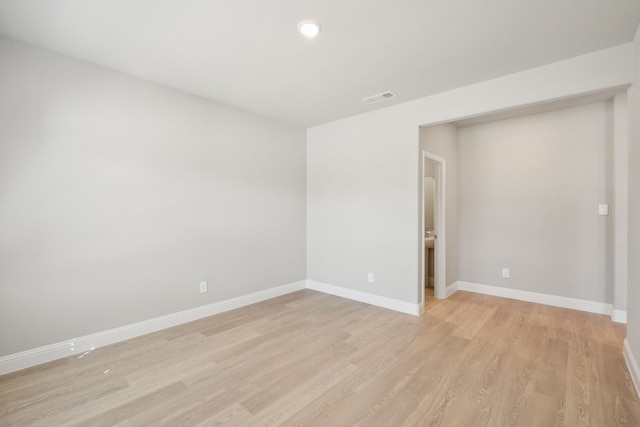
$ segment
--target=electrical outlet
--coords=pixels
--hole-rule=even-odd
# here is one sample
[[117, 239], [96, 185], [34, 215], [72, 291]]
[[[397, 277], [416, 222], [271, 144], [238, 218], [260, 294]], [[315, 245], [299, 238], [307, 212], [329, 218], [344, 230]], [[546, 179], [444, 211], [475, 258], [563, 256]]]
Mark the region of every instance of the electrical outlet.
[[508, 268], [503, 268], [502, 271], [502, 278], [504, 278], [506, 279], [510, 277], [510, 273]]
[[202, 281], [201, 283], [200, 281], [199, 287], [200, 293], [206, 293], [208, 290], [208, 282], [206, 281]]
[[368, 283], [374, 283], [374, 273], [370, 272], [368, 274]]

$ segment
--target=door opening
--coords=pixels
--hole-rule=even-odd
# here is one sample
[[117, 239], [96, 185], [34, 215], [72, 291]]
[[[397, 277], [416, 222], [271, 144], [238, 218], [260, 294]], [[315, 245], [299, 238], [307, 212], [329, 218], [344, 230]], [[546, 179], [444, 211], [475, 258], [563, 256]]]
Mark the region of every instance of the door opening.
[[426, 305], [435, 298], [446, 298], [445, 255], [445, 225], [444, 180], [445, 160], [428, 152], [423, 151], [422, 161], [421, 210], [421, 236], [420, 241], [425, 241], [421, 246], [421, 271], [420, 292], [422, 304]]

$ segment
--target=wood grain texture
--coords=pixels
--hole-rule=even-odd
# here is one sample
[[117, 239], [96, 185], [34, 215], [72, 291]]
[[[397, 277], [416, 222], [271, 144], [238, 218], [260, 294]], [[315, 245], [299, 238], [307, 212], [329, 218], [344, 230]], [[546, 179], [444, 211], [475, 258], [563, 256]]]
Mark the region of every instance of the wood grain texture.
[[305, 289], [264, 302], [0, 377], [0, 426], [38, 425], [43, 426], [300, 426], [640, 426], [640, 405], [621, 353], [625, 328], [604, 316], [459, 291], [444, 301], [428, 296], [424, 315], [415, 317]]

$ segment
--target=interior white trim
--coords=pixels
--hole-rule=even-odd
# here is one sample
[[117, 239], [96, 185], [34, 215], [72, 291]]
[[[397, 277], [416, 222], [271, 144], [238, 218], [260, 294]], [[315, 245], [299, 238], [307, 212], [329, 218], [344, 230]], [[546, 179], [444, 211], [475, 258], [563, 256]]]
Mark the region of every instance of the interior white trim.
[[93, 334], [5, 356], [0, 358], [0, 375], [16, 371], [58, 359], [94, 350], [96, 348], [116, 343], [178, 325], [210, 316], [252, 304], [306, 288], [306, 280], [297, 282], [234, 298], [171, 314]]
[[[461, 290], [502, 297], [536, 303], [578, 310], [588, 312], [608, 315], [613, 317], [613, 309], [611, 304], [572, 298], [540, 293], [519, 290], [494, 286], [480, 284], [462, 281], [457, 281], [457, 289]], [[625, 321], [626, 319], [626, 311], [625, 313]]]
[[307, 288], [310, 289], [345, 298], [373, 305], [416, 316], [420, 314], [420, 304], [411, 303], [390, 298], [364, 292], [337, 286], [310, 280], [307, 280]]
[[611, 317], [614, 322], [626, 324], [627, 322], [627, 311], [613, 309], [611, 315]]
[[425, 229], [424, 218], [425, 214], [424, 209], [425, 203], [423, 199], [424, 193], [424, 165], [425, 161], [430, 161], [434, 163], [435, 193], [434, 225], [437, 233], [437, 242], [435, 246], [435, 275], [434, 292], [436, 297], [442, 299], [446, 298], [446, 206], [446, 160], [441, 157], [424, 150], [422, 151], [421, 174], [422, 178], [420, 186], [421, 196], [421, 216], [420, 247], [421, 281], [419, 285], [422, 305], [424, 305], [425, 262], [424, 233]]
[[640, 368], [637, 362], [638, 359], [635, 358], [632, 352], [628, 339], [625, 338], [623, 346], [623, 353], [624, 357], [638, 396], [640, 397]]
[[446, 297], [448, 297], [455, 293], [458, 289], [458, 282], [454, 282], [453, 284], [447, 286], [446, 289]]

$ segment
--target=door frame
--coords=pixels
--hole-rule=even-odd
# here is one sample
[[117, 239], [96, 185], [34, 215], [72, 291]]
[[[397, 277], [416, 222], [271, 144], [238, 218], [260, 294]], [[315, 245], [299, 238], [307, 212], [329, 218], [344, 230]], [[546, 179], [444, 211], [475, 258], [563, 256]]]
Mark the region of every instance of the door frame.
[[420, 240], [420, 282], [419, 291], [421, 307], [424, 307], [425, 297], [425, 246], [424, 242], [425, 226], [425, 212], [424, 189], [425, 162], [429, 161], [434, 163], [434, 177], [435, 181], [434, 196], [435, 203], [434, 210], [434, 224], [437, 234], [434, 252], [435, 259], [434, 266], [435, 270], [434, 275], [434, 297], [441, 299], [447, 298], [446, 285], [446, 183], [446, 163], [445, 159], [423, 149], [421, 158], [420, 177]]

